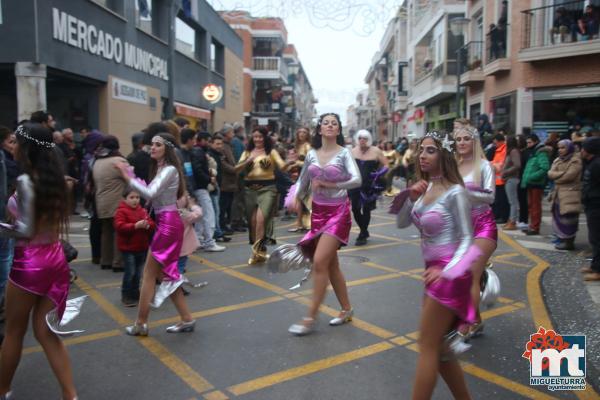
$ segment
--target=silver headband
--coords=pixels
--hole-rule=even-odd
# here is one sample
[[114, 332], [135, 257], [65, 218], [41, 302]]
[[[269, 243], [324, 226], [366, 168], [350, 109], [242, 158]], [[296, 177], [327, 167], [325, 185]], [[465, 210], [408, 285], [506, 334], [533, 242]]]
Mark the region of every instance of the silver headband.
[[175, 145], [169, 141], [158, 135], [157, 135], [152, 138], [152, 141], [155, 141], [173, 148], [175, 147]]
[[470, 135], [474, 140], [480, 140], [480, 138], [478, 130], [475, 128], [470, 126], [466, 126], [462, 128], [456, 130], [457, 133], [463, 131]]
[[39, 140], [30, 136], [27, 131], [25, 127], [23, 125], [19, 125], [16, 130], [15, 133], [25, 138], [30, 141], [34, 142], [36, 145], [48, 148], [52, 148], [56, 147], [54, 142], [50, 142]]
[[447, 134], [441, 133], [437, 131], [426, 132], [425, 137], [429, 137], [433, 139], [441, 145], [441, 147], [447, 151], [452, 154], [453, 152], [452, 144], [454, 144], [454, 141], [449, 138], [451, 137]]

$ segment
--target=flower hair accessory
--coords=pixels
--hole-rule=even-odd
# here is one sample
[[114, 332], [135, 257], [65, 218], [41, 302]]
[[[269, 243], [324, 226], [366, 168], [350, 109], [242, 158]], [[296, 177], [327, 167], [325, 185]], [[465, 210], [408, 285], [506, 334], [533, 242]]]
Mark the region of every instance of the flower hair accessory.
[[30, 136], [27, 131], [27, 130], [23, 125], [19, 125], [16, 130], [15, 133], [25, 138], [30, 141], [34, 142], [37, 145], [48, 148], [54, 148], [56, 143], [39, 140]]
[[455, 142], [451, 140], [449, 135], [436, 131], [426, 132], [425, 137], [429, 137], [433, 139], [441, 145], [441, 147], [447, 151], [452, 154], [453, 150], [452, 146]]
[[171, 142], [158, 135], [157, 135], [152, 138], [152, 141], [155, 141], [168, 146], [172, 148], [175, 148], [175, 145]]

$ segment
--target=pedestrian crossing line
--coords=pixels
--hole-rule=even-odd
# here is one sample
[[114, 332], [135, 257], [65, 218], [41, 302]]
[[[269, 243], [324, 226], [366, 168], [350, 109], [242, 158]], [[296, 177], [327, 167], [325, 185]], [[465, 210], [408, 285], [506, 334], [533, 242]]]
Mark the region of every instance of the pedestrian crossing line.
[[[208, 381], [192, 369], [188, 364], [171, 352], [157, 340], [151, 337], [143, 337], [135, 341], [144, 347], [162, 363], [189, 386], [200, 394], [214, 388]], [[103, 311], [116, 322], [120, 325], [125, 325], [131, 323], [130, 319], [105, 298], [102, 294], [88, 284], [84, 279], [80, 278], [74, 283], [93, 300], [94, 300]]]
[[278, 372], [232, 386], [228, 387], [226, 391], [238, 396], [257, 391], [274, 385], [292, 380], [324, 370], [383, 352], [396, 347], [392, 344], [385, 341], [355, 350], [326, 358], [286, 370]]

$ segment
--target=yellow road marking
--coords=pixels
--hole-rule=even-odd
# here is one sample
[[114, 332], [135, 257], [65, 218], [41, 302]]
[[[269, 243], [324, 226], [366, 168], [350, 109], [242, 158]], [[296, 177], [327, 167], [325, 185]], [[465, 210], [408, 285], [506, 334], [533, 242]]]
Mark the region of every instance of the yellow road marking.
[[[116, 329], [108, 331], [92, 334], [79, 336], [63, 340], [63, 344], [67, 346], [95, 341], [121, 335], [123, 331]], [[25, 355], [39, 352], [43, 351], [42, 346], [32, 346], [23, 349], [23, 354]]]
[[215, 391], [207, 393], [203, 396], [205, 400], [229, 400], [229, 397], [228, 397], [223, 393], [219, 391]]
[[401, 272], [397, 269], [393, 269], [395, 268], [388, 267], [371, 262], [365, 262], [360, 265], [362, 265], [370, 267], [376, 269], [394, 273]]
[[197, 373], [186, 363], [181, 359], [169, 351], [168, 349], [155, 339], [149, 337], [138, 339], [138, 342], [148, 350], [181, 379], [198, 393], [203, 393], [214, 388], [208, 381]]
[[463, 371], [480, 379], [493, 383], [498, 386], [528, 398], [535, 399], [546, 400], [555, 399], [555, 397], [550, 396], [542, 392], [521, 384], [489, 371], [476, 366], [470, 363], [461, 363]]
[[124, 314], [95, 289], [88, 284], [83, 278], [79, 277], [75, 282], [78, 287], [97, 303], [99, 307], [115, 321], [121, 326], [129, 325], [132, 321]]
[[[111, 288], [116, 287], [120, 287], [122, 283], [122, 280], [118, 280], [96, 285], [94, 287], [97, 289]], [[202, 269], [202, 270], [187, 272], [185, 275], [186, 277], [195, 276], [203, 274], [210, 272], [214, 272], [214, 270], [212, 269]]]
[[[172, 353], [155, 339], [147, 337], [138, 341], [140, 343], [187, 384], [199, 393], [212, 389], [212, 385], [196, 372], [186, 363], [181, 359]], [[81, 278], [76, 281], [77, 286], [94, 300], [103, 311], [111, 317], [115, 321], [121, 325], [125, 325], [130, 323], [129, 318], [119, 310], [95, 289], [94, 289]]]
[[365, 284], [383, 281], [402, 277], [408, 275], [400, 272], [394, 272], [396, 273], [380, 275], [356, 280], [347, 282], [347, 287], [359, 286]]
[[338, 250], [338, 253], [345, 253], [357, 251], [361, 251], [378, 248], [385, 247], [396, 246], [400, 243], [394, 242], [392, 243], [387, 243], [370, 245], [362, 246], [355, 247], [345, 248], [341, 250]]
[[235, 385], [226, 389], [237, 396], [239, 396], [271, 386], [275, 384], [284, 382], [308, 375], [359, 359], [386, 351], [395, 347], [395, 346], [387, 342], [382, 342], [376, 344], [316, 361], [297, 367], [282, 371]]
[[[92, 261], [92, 258], [87, 258], [83, 259], [77, 259], [73, 261], [72, 261], [68, 264], [76, 264], [81, 263], [88, 262]], [[82, 246], [77, 246], [77, 248], [81, 247]]]
[[399, 346], [404, 346], [407, 344], [411, 342], [412, 341], [404, 336], [400, 336], [390, 339], [390, 343], [391, 342]]

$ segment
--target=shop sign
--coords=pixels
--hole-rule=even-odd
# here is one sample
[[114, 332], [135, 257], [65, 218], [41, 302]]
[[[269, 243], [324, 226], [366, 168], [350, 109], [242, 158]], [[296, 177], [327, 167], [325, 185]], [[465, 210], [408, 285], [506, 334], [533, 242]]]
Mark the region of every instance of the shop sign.
[[148, 92], [146, 87], [139, 85], [123, 80], [117, 78], [113, 78], [112, 81], [113, 88], [112, 93], [112, 98], [145, 105], [148, 103]]
[[53, 38], [56, 40], [119, 64], [123, 63], [128, 67], [167, 81], [168, 79], [167, 61], [126, 41], [100, 29], [63, 11], [53, 8], [52, 16], [53, 22]]
[[258, 125], [260, 126], [264, 126], [268, 125], [269, 121], [268, 118], [258, 118]]
[[221, 99], [223, 95], [223, 91], [222, 87], [215, 84], [207, 84], [203, 89], [202, 94], [204, 98], [205, 99], [212, 104], [218, 103]]

